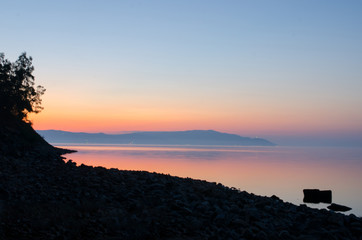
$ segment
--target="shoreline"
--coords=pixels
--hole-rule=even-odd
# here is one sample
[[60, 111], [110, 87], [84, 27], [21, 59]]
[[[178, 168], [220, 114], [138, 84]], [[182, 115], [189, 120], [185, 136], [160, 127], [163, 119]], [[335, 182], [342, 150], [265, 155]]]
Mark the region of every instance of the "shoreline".
[[[200, 179], [212, 182], [216, 181], [226, 186], [244, 190], [262, 196], [270, 196], [275, 195], [286, 201], [296, 205], [305, 204], [309, 207], [319, 209], [326, 209], [330, 204], [321, 203], [319, 204], [303, 202], [303, 188], [311, 189], [316, 188], [333, 191], [333, 203], [350, 207], [352, 211], [340, 212], [347, 215], [352, 213], [359, 217], [362, 217], [361, 199], [354, 194], [359, 188], [358, 183], [361, 177], [357, 177], [361, 164], [354, 163], [352, 159], [348, 162], [339, 160], [342, 155], [347, 158], [361, 155], [362, 151], [338, 150], [329, 151], [324, 148], [318, 148], [315, 152], [308, 147], [299, 148], [279, 147], [275, 149], [267, 147], [238, 147], [214, 148], [174, 146], [170, 147], [160, 146], [141, 146], [109, 145], [99, 146], [87, 145], [86, 147], [68, 144], [65, 148], [76, 149], [80, 152], [67, 156], [78, 164], [83, 164], [93, 166], [99, 166], [107, 168], [117, 168], [123, 170], [137, 170], [161, 173], [181, 177], [190, 177], [196, 179]], [[340, 157], [329, 158], [333, 154]], [[353, 166], [354, 171], [347, 171]], [[343, 176], [350, 174], [349, 179]], [[348, 186], [348, 189], [343, 189], [343, 186]], [[306, 154], [303, 152], [311, 152]]]
[[276, 196], [264, 197], [209, 182], [141, 171], [124, 171], [116, 169], [106, 169], [102, 167], [78, 166], [70, 160], [65, 163], [65, 157], [60, 155], [58, 150], [51, 154], [44, 154], [36, 151], [24, 152], [21, 157], [6, 156], [0, 155], [1, 178], [5, 180], [0, 184], [1, 220], [0, 238], [5, 239], [40, 238], [49, 239], [60, 237], [64, 239], [113, 239], [117, 238], [128, 239], [285, 239], [326, 239], [335, 237], [339, 239], [359, 239], [362, 235], [362, 219], [352, 214], [346, 215], [325, 210], [313, 209], [303, 205], [298, 206], [284, 202]]

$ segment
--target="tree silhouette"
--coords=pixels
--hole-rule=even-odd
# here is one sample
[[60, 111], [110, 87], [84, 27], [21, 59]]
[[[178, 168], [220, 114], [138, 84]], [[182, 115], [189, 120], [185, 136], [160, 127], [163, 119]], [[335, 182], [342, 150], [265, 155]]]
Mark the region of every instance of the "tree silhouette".
[[11, 115], [28, 123], [31, 123], [28, 119], [28, 113], [32, 112], [37, 113], [43, 109], [41, 106], [41, 95], [43, 95], [45, 91], [44, 87], [40, 86], [34, 87], [34, 76], [31, 74], [34, 70], [31, 57], [27, 57], [25, 52], [19, 56], [17, 60], [13, 63], [6, 59], [4, 53], [0, 53], [0, 116]]

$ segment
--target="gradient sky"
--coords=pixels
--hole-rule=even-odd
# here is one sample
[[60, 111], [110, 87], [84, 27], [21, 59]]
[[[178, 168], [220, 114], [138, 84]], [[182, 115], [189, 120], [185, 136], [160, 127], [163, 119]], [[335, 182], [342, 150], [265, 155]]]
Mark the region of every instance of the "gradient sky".
[[44, 109], [40, 114], [31, 116], [35, 129], [55, 129], [72, 131], [105, 132], [111, 133], [138, 130], [172, 130], [211, 129], [248, 136], [266, 137], [277, 142], [287, 143], [291, 139], [325, 139], [341, 137], [349, 141], [355, 139], [362, 140], [362, 1], [289, 1], [145, 1], [75, 1], [35, 1], [1, 0], [0, 14], [2, 24], [0, 42], [0, 51], [13, 62], [25, 50], [34, 60], [36, 83], [44, 86], [47, 90], [43, 98]]

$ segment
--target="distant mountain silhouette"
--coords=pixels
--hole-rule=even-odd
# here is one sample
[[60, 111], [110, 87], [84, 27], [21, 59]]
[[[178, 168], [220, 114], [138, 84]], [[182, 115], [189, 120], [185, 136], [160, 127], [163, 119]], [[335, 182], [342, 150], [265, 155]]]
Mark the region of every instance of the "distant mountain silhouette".
[[245, 146], [275, 146], [276, 144], [261, 138], [254, 138], [244, 137], [234, 134], [223, 133], [211, 130], [195, 130], [185, 131], [163, 132], [138, 132], [123, 134], [86, 133], [80, 132], [72, 132], [53, 130], [39, 130], [36, 131], [48, 141], [52, 143], [66, 143], [89, 144], [150, 144], [173, 145], [222, 145]]

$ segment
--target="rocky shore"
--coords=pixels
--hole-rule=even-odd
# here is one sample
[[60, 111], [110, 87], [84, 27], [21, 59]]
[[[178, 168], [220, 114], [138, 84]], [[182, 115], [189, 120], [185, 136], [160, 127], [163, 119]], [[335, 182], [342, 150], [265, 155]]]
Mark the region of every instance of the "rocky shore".
[[42, 153], [36, 151], [18, 152], [15, 156], [0, 156], [0, 215], [1, 219], [0, 232], [0, 239], [362, 239], [362, 219], [352, 215], [348, 216], [326, 210], [317, 210], [284, 202], [275, 196], [270, 198], [258, 196], [226, 187], [220, 184], [147, 172], [133, 171], [123, 171], [98, 167], [78, 166], [70, 160], [63, 159], [57, 152]]
[[220, 184], [186, 178], [173, 177], [168, 175], [136, 171], [123, 171], [116, 169], [106, 169], [101, 167], [79, 166], [60, 155], [69, 151], [53, 148], [37, 135], [31, 127], [22, 123], [11, 124], [0, 121], [0, 240], [43, 239], [174, 239], [294, 239], [362, 239], [362, 219], [352, 215], [348, 216], [326, 210], [311, 209], [303, 205], [299, 206], [284, 202], [277, 197], [263, 197], [226, 187]]

